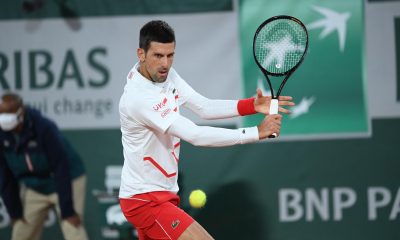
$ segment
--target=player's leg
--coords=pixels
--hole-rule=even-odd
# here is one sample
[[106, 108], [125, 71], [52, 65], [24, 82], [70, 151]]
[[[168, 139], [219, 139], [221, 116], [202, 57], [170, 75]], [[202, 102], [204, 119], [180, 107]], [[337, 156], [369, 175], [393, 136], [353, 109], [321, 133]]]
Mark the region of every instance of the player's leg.
[[180, 240], [209, 240], [214, 239], [200, 224], [195, 221], [182, 233], [182, 235], [177, 239]]
[[[61, 227], [65, 240], [87, 240], [88, 238], [86, 231], [83, 225], [83, 218], [84, 204], [86, 188], [86, 175], [81, 176], [76, 178], [72, 181], [72, 193], [73, 197], [74, 209], [80, 218], [81, 220], [81, 224], [78, 228], [74, 226], [65, 220], [61, 221]], [[58, 203], [58, 198], [54, 199], [57, 211], [60, 217], [60, 211]]]
[[47, 217], [51, 204], [49, 202], [46, 195], [41, 194], [29, 189], [24, 189], [22, 195], [22, 201], [24, 212], [24, 216], [26, 223], [21, 221], [17, 221], [14, 225], [12, 231], [12, 240], [38, 240], [41, 238], [44, 222]]
[[143, 232], [147, 237], [143, 239], [168, 239], [177, 240], [188, 227], [194, 222], [193, 218], [186, 213], [174, 204], [174, 203], [168, 202], [163, 203], [159, 204], [149, 207], [148, 210], [143, 213], [141, 218], [142, 220], [139, 227]]
[[138, 195], [129, 199], [120, 199], [120, 206], [126, 218], [138, 231], [140, 240], [151, 239], [170, 239], [177, 240], [182, 234], [194, 221], [190, 216], [181, 209], [176, 206], [179, 201], [179, 197], [168, 193], [160, 193], [165, 196], [166, 194], [171, 196], [171, 202], [162, 200], [159, 204], [157, 197], [161, 195], [155, 195], [151, 194], [144, 194], [140, 196]]
[[209, 240], [213, 239], [211, 236], [200, 224], [193, 220], [194, 219], [177, 206], [170, 202], [166, 202], [158, 206], [161, 210], [155, 210], [155, 224], [145, 230], [145, 235], [151, 239], [156, 239], [189, 240]]

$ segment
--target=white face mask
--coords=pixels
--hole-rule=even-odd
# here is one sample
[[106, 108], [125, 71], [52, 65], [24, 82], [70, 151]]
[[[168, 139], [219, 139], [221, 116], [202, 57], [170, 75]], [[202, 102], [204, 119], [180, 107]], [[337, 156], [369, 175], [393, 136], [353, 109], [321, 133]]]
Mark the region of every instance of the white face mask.
[[19, 117], [19, 115], [21, 111], [21, 109], [20, 109], [15, 113], [1, 113], [0, 116], [0, 126], [3, 131], [10, 131], [14, 129], [22, 120], [22, 117]]

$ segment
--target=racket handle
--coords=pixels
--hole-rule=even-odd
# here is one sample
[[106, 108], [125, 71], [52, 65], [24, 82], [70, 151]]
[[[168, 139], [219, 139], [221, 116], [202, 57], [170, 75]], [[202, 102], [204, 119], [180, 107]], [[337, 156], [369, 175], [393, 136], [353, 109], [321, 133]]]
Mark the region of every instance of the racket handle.
[[269, 136], [267, 137], [270, 138], [276, 138], [278, 136], [276, 135], [278, 134], [274, 133]]
[[[278, 114], [279, 103], [278, 99], [271, 99], [270, 106], [270, 108], [269, 113], [272, 114]], [[276, 138], [278, 134], [274, 133], [267, 137], [270, 138]]]
[[278, 104], [278, 102], [279, 104], [278, 99], [272, 99], [271, 98], [270, 107], [269, 113], [272, 114], [278, 114], [278, 108], [279, 108]]

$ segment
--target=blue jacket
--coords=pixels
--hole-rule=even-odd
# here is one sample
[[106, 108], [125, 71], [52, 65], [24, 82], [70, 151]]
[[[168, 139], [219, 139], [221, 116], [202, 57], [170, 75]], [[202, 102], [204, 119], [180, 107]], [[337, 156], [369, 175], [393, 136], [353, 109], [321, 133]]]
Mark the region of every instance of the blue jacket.
[[16, 219], [23, 217], [22, 206], [19, 191], [19, 183], [23, 183], [25, 186], [43, 194], [50, 194], [56, 192], [58, 195], [62, 218], [66, 218], [74, 215], [75, 213], [73, 206], [72, 195], [71, 179], [80, 176], [84, 173], [83, 163], [78, 155], [64, 138], [58, 129], [54, 122], [44, 117], [36, 110], [26, 107], [25, 110], [23, 128], [20, 133], [6, 132], [0, 130], [0, 191], [5, 205], [11, 218]]

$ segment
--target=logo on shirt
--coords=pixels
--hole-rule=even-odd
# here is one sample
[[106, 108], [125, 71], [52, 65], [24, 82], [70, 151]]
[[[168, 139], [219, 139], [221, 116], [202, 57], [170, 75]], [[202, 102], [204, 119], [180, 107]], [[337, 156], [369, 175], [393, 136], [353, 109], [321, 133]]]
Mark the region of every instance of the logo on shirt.
[[158, 103], [155, 105], [153, 107], [154, 110], [157, 111], [161, 110], [162, 108], [166, 106], [168, 100], [166, 99], [168, 98], [164, 98], [162, 102]]
[[129, 78], [131, 80], [134, 74], [133, 72], [129, 72], [128, 76], [128, 80]]
[[176, 220], [172, 222], [171, 226], [174, 230], [180, 223], [180, 221], [178, 220]]
[[171, 111], [171, 109], [169, 108], [165, 110], [161, 113], [161, 117], [163, 118], [167, 117], [165, 116], [168, 115]]

